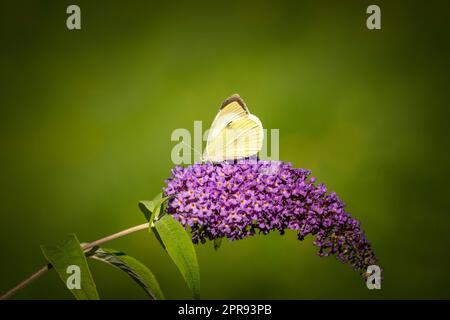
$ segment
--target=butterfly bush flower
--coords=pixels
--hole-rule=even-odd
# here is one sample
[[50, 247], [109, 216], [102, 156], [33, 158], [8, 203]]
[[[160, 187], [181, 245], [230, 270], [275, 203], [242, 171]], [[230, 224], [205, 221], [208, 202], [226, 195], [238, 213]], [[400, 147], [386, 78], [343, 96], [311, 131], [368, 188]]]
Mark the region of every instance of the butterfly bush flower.
[[232, 163], [206, 164], [195, 164], [185, 168], [178, 166], [172, 170], [172, 177], [166, 181], [168, 186], [164, 188], [165, 195], [171, 196], [166, 210], [187, 229], [191, 230], [193, 243], [225, 237], [231, 240], [243, 239], [258, 232], [265, 234], [277, 229], [282, 235], [288, 229], [298, 232], [298, 239], [302, 240], [308, 235], [315, 235], [314, 245], [319, 247], [319, 256], [335, 255], [342, 262], [350, 264], [356, 271], [365, 272], [368, 266], [376, 263], [374, 252], [361, 229], [358, 221], [350, 216], [345, 210], [345, 205], [334, 192], [329, 193], [324, 185], [315, 183], [316, 179], [310, 176], [311, 171], [293, 168], [291, 164], [279, 161], [242, 160]]

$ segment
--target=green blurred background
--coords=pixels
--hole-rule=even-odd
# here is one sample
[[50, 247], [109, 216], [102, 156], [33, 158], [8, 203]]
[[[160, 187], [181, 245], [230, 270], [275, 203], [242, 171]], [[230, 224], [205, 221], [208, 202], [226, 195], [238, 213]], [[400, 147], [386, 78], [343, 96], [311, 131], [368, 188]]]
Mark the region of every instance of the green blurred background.
[[[385, 270], [382, 290], [368, 290], [363, 280], [347, 266], [332, 258], [319, 258], [309, 239], [299, 243], [295, 234], [260, 236], [223, 245], [216, 253], [210, 243], [196, 247], [201, 267], [202, 298], [270, 298], [275, 299], [346, 298], [450, 298], [450, 268], [449, 167], [449, 51], [448, 7], [444, 2], [376, 1], [382, 12], [382, 30], [372, 32], [366, 28], [366, 8], [373, 1], [297, 1], [293, 2], [235, 1], [186, 2], [160, 1], [1, 1], [1, 58], [0, 137], [1, 149], [0, 292], [9, 288], [45, 262], [38, 245], [57, 242], [72, 231], [86, 242], [144, 222], [136, 202], [154, 197], [170, 174], [171, 133], [175, 128], [193, 129], [193, 120], [203, 120], [209, 126], [222, 100], [237, 91], [267, 128], [280, 128], [280, 158], [309, 170], [347, 203], [349, 212], [359, 219]], [[138, 258], [154, 271], [168, 299], [189, 298], [189, 292], [179, 273], [152, 235], [141, 232], [108, 244]], [[146, 294], [123, 273], [95, 261], [90, 264], [102, 299], [146, 299]], [[73, 298], [52, 271], [16, 295], [16, 299], [69, 299]], [[75, 3], [81, 7], [82, 30], [66, 30], [66, 6]]]

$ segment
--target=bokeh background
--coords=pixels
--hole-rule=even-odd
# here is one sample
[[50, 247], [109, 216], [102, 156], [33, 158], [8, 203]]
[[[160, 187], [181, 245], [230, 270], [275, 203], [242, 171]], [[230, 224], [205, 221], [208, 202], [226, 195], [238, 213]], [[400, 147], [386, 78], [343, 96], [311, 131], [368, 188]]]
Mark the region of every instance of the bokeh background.
[[[202, 298], [259, 298], [263, 299], [364, 298], [450, 298], [449, 142], [449, 6], [443, 1], [272, 1], [183, 1], [31, 1], [1, 0], [0, 165], [0, 241], [1, 245], [0, 292], [8, 289], [45, 262], [38, 245], [57, 242], [68, 233], [75, 232], [82, 241], [93, 240], [145, 221], [137, 206], [138, 200], [151, 199], [163, 186], [172, 166], [170, 135], [175, 128], [193, 129], [194, 119], [210, 124], [222, 100], [237, 91], [267, 128], [280, 128], [280, 158], [309, 170], [347, 203], [349, 211], [361, 221], [385, 271], [382, 290], [368, 290], [363, 280], [347, 266], [332, 258], [319, 258], [309, 239], [299, 243], [295, 234], [261, 236], [226, 244], [214, 252], [211, 242], [196, 247], [201, 268]], [[141, 232], [108, 244], [140, 259], [154, 271], [168, 299], [189, 298], [189, 292], [180, 274], [151, 234]], [[90, 264], [102, 299], [146, 299], [145, 293], [121, 272], [95, 261]], [[53, 271], [16, 295], [15, 299], [73, 299]], [[382, 8], [382, 30], [372, 32], [366, 28], [366, 7], [374, 2]], [[82, 30], [66, 30], [66, 6], [75, 3], [81, 7]]]

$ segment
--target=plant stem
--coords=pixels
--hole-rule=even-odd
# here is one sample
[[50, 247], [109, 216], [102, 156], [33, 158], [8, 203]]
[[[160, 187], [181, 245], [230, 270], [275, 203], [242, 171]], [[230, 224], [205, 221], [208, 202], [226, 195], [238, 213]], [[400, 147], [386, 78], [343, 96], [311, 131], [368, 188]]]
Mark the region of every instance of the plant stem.
[[[94, 247], [115, 239], [119, 238], [132, 233], [142, 230], [148, 229], [150, 223], [145, 223], [124, 230], [100, 239], [94, 241], [90, 243], [82, 244], [81, 247], [84, 252]], [[8, 291], [0, 296], [0, 300], [5, 300], [9, 298], [19, 291], [27, 286], [47, 272], [48, 270], [52, 269], [52, 264], [48, 264], [42, 267], [26, 278], [13, 288]]]

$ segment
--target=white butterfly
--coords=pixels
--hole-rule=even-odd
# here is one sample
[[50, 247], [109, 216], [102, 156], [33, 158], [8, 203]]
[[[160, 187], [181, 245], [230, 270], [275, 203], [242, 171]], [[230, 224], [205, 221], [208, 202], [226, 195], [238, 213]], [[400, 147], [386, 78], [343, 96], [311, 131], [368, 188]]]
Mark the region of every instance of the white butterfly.
[[251, 114], [244, 102], [239, 95], [234, 94], [223, 102], [221, 107], [211, 126], [210, 130], [208, 134], [206, 148], [201, 161], [218, 162], [228, 160], [234, 160], [254, 156], [262, 149], [263, 139], [263, 129], [261, 121], [255, 116]]

